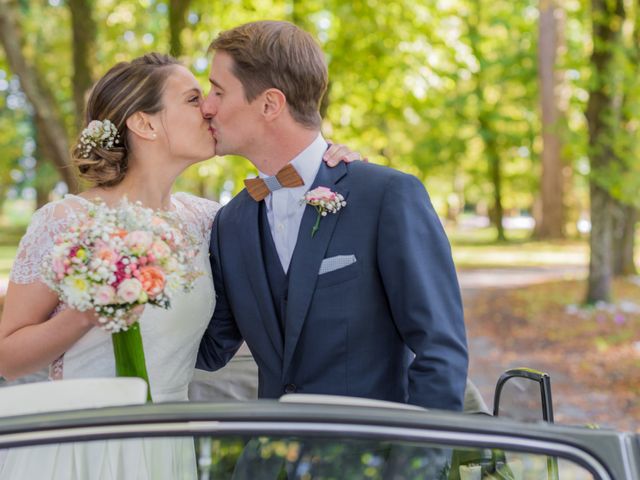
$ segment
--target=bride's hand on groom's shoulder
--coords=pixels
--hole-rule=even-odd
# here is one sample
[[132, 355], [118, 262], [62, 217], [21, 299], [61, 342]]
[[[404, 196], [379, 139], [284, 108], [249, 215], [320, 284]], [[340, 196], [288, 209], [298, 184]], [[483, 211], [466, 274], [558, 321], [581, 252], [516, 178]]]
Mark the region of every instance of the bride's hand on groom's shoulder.
[[350, 163], [354, 161], [363, 160], [364, 162], [368, 162], [367, 158], [362, 158], [359, 152], [352, 151], [350, 148], [344, 145], [329, 142], [329, 147], [322, 158], [330, 167], [334, 167], [341, 162]]

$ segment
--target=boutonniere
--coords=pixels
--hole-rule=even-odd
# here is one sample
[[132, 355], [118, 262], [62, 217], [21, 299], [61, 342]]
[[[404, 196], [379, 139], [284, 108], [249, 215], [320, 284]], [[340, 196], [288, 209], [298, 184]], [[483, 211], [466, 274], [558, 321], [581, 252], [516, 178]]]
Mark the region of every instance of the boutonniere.
[[317, 210], [318, 214], [316, 222], [311, 231], [312, 238], [318, 230], [321, 218], [325, 216], [329, 213], [333, 214], [337, 213], [340, 209], [346, 206], [346, 202], [341, 194], [330, 190], [329, 188], [321, 186], [307, 192], [301, 201], [301, 203], [305, 203], [312, 206]]

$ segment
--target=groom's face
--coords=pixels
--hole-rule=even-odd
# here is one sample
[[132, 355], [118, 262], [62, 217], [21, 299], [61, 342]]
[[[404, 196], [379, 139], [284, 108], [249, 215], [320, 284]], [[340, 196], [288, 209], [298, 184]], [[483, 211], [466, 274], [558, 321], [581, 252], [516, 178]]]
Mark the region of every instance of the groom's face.
[[203, 116], [211, 121], [217, 155], [237, 154], [250, 158], [253, 147], [259, 144], [260, 118], [260, 102], [255, 100], [249, 103], [246, 99], [243, 85], [232, 71], [233, 63], [232, 56], [220, 50], [214, 55], [209, 77], [211, 89], [207, 97], [202, 104], [201, 109]]

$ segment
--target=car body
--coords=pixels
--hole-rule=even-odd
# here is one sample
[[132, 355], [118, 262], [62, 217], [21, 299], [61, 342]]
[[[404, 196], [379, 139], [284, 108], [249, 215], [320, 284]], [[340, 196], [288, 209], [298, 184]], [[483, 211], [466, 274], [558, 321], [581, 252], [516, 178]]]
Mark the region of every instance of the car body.
[[446, 479], [487, 478], [635, 480], [640, 479], [640, 440], [637, 434], [539, 423], [523, 423], [484, 415], [429, 411], [398, 406], [354, 401], [330, 405], [317, 399], [306, 402], [260, 401], [228, 403], [185, 403], [125, 406], [12, 416], [0, 419], [0, 451], [63, 442], [86, 442], [146, 437], [193, 437], [198, 457], [198, 478], [286, 478], [290, 479], [369, 478], [394, 479], [425, 478]]

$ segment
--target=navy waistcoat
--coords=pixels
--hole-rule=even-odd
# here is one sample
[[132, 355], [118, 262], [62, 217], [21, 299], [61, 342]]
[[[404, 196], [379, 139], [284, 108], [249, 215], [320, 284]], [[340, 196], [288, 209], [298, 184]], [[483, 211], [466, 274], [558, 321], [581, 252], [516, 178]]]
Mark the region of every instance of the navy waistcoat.
[[276, 249], [271, 232], [264, 202], [261, 202], [260, 207], [260, 229], [259, 227], [262, 254], [267, 275], [271, 295], [281, 329], [281, 334], [284, 334], [284, 327], [286, 323], [286, 314], [288, 291], [288, 274], [285, 274]]

